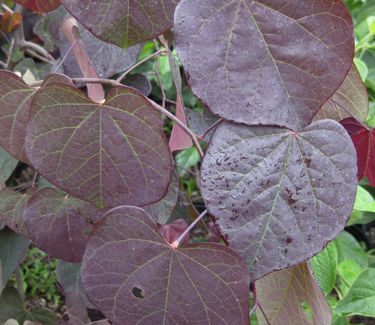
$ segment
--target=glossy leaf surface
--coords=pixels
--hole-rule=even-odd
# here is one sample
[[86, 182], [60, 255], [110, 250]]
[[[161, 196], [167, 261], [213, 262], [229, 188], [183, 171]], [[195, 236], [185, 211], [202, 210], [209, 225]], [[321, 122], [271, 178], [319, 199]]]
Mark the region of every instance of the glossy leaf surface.
[[135, 1], [112, 0], [103, 5], [101, 1], [79, 0], [62, 0], [63, 4], [70, 13], [74, 16], [95, 35], [102, 40], [115, 44], [121, 47], [127, 47], [156, 37], [169, 29], [173, 26], [173, 16], [177, 0]]
[[[249, 324], [248, 311], [249, 279], [246, 267], [239, 256], [229, 248], [218, 244], [208, 244], [192, 245], [177, 249], [172, 248], [163, 238], [145, 211], [134, 207], [118, 207], [108, 213], [104, 223], [95, 230], [95, 235], [90, 239], [82, 265], [81, 282], [90, 300], [116, 325], [131, 325], [162, 324], [166, 325], [211, 324]], [[107, 269], [111, 269], [111, 276], [107, 276]]]
[[22, 5], [28, 9], [34, 12], [40, 13], [44, 13], [49, 12], [57, 8], [61, 5], [61, 0], [16, 0], [13, 2], [15, 2]]
[[25, 133], [26, 126], [29, 118], [30, 103], [34, 93], [33, 89], [24, 83], [24, 81], [14, 73], [6, 71], [0, 71], [0, 104], [1, 108], [0, 113], [0, 145], [16, 158], [24, 162], [27, 162], [27, 158], [24, 151]]
[[[311, 325], [315, 324], [324, 325], [332, 325], [331, 310], [322, 292], [310, 271], [307, 262], [294, 267], [273, 273], [261, 279], [256, 282], [257, 297], [258, 301], [265, 313], [270, 324], [275, 325], [291, 324], [306, 325]], [[266, 325], [267, 323], [262, 314], [258, 310], [257, 314], [260, 325]]]
[[346, 129], [350, 135], [356, 149], [358, 162], [358, 180], [360, 180], [365, 176], [367, 177], [371, 186], [375, 186], [375, 129], [370, 130], [366, 128], [356, 120], [352, 118], [348, 118], [340, 122]]
[[75, 196], [101, 207], [111, 207], [123, 204], [146, 205], [158, 201], [165, 195], [171, 179], [172, 165], [170, 152], [163, 132], [161, 116], [138, 91], [125, 87], [112, 88], [105, 103], [101, 105], [93, 102], [84, 96], [82, 92], [70, 86], [55, 84], [46, 86], [36, 93], [33, 101], [32, 118], [27, 129], [27, 154], [34, 167], [50, 182]]
[[344, 228], [353, 206], [357, 184], [355, 150], [348, 135], [339, 123], [329, 120], [322, 120], [314, 123], [298, 133], [283, 128], [258, 126], [252, 127], [227, 123], [221, 124], [213, 136], [201, 168], [201, 185], [203, 198], [210, 213], [214, 215], [223, 233], [227, 235], [231, 246], [247, 261], [253, 281], [272, 271], [284, 268], [306, 260], [318, 252]]
[[348, 117], [354, 116], [358, 120], [365, 121], [369, 110], [369, 104], [367, 90], [354, 64], [343, 83], [333, 96], [326, 102], [318, 112], [314, 120], [324, 119], [326, 118], [340, 121]]
[[234, 0], [230, 1], [212, 0], [183, 0], [176, 9], [174, 33], [177, 51], [188, 76], [193, 92], [215, 113], [228, 120], [249, 124], [279, 125], [297, 129], [307, 126], [312, 120], [319, 108], [329, 99], [342, 83], [351, 67], [354, 50], [353, 27], [351, 18], [343, 2], [335, 0], [311, 1], [267, 0]]
[[100, 210], [84, 201], [74, 198], [62, 195], [52, 189], [44, 189], [35, 193], [29, 200], [25, 208], [24, 219], [30, 237], [35, 245], [52, 256], [70, 262], [81, 262], [85, 248], [93, 227], [94, 222], [100, 219], [101, 214]]

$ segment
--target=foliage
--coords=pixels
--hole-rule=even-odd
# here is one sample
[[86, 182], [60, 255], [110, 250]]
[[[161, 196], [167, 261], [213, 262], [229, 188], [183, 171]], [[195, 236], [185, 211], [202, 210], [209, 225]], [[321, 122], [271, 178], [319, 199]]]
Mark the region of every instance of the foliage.
[[[369, 104], [375, 93], [375, 7], [372, 1], [350, 0], [299, 1], [278, 0], [270, 1], [162, 0], [141, 2], [55, 1], [30, 0], [0, 3], [6, 13], [0, 23], [3, 32], [0, 80], [0, 144], [7, 153], [0, 151], [0, 241], [6, 249], [0, 250], [0, 320], [35, 321], [53, 325], [61, 309], [65, 312], [59, 324], [86, 324], [96, 320], [93, 311], [113, 324], [249, 324], [251, 320], [260, 324], [347, 324], [353, 316], [375, 317], [375, 289], [370, 279], [375, 275], [372, 251], [367, 252], [359, 242], [346, 231], [375, 221], [374, 180], [374, 103]], [[43, 304], [30, 304], [31, 296], [41, 296], [53, 302], [54, 314]], [[65, 302], [62, 308], [54, 286], [58, 283]], [[44, 268], [48, 257], [61, 259], [52, 263], [52, 270]], [[35, 35], [27, 31], [27, 14], [31, 20]], [[31, 241], [34, 245], [23, 265]], [[16, 270], [16, 278], [8, 281]]]

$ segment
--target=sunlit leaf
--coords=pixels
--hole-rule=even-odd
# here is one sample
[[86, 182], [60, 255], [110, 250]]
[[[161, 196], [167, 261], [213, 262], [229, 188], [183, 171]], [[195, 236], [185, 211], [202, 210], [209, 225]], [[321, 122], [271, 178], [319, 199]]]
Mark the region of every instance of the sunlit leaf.
[[275, 325], [295, 324], [302, 325], [331, 325], [332, 316], [331, 315], [331, 310], [322, 292], [311, 273], [307, 263], [304, 263], [294, 267], [273, 273], [255, 282], [258, 302], [267, 316], [268, 324], [258, 307], [257, 313], [259, 324], [262, 325], [270, 324]]
[[32, 117], [27, 129], [27, 154], [34, 167], [50, 182], [75, 196], [88, 201], [100, 207], [111, 207], [123, 204], [146, 205], [158, 201], [165, 195], [171, 179], [172, 169], [171, 155], [163, 132], [161, 116], [137, 90], [125, 87], [112, 88], [105, 103], [101, 105], [91, 101], [79, 90], [65, 85], [51, 84], [38, 91], [33, 99]]
[[70, 262], [79, 262], [81, 261], [94, 223], [100, 219], [102, 212], [98, 209], [84, 201], [71, 197], [62, 195], [52, 189], [47, 188], [37, 192], [29, 199], [25, 208], [24, 219], [29, 235], [35, 245], [52, 256]]
[[[83, 261], [81, 273], [81, 282], [91, 302], [95, 305], [116, 325], [150, 324], [185, 325], [195, 324], [200, 325], [249, 324], [248, 298], [249, 294], [249, 279], [245, 265], [237, 254], [225, 246], [217, 244], [206, 244], [192, 245], [176, 249], [169, 245], [160, 234], [148, 215], [141, 209], [133, 207], [118, 207], [108, 213], [104, 223], [96, 229], [95, 234], [90, 240]], [[107, 270], [111, 271], [111, 276], [107, 276]]]
[[354, 45], [352, 20], [343, 2], [334, 0], [312, 1], [260, 0], [255, 1], [245, 0], [222, 1], [214, 0], [183, 0], [176, 9], [174, 33], [177, 52], [186, 71], [193, 91], [213, 112], [228, 120], [249, 124], [279, 125], [297, 129], [307, 126], [320, 108], [333, 94], [339, 87], [345, 78], [352, 64]]
[[121, 47], [127, 47], [156, 37], [169, 29], [173, 26], [173, 14], [178, 0], [159, 0], [146, 2], [117, 0], [108, 2], [103, 6], [100, 1], [82, 0], [62, 0], [63, 4], [66, 8], [74, 16], [95, 35], [102, 40], [113, 43]]
[[252, 127], [227, 123], [221, 124], [214, 134], [201, 168], [201, 186], [203, 198], [210, 213], [217, 218], [217, 223], [230, 242], [231, 247], [241, 254], [248, 263], [252, 281], [268, 273], [303, 261], [317, 253], [344, 228], [353, 206], [357, 186], [355, 150], [348, 135], [340, 124], [331, 120], [323, 120], [314, 123], [298, 133], [285, 129], [266, 126], [256, 126]]

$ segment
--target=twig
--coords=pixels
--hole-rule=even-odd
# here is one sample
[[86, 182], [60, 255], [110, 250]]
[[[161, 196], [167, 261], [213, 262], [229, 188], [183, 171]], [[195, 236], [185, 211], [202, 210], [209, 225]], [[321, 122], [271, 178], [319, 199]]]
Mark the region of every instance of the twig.
[[78, 40], [79, 39], [75, 40], [66, 53], [58, 65], [53, 69], [52, 73], [56, 73], [64, 63], [70, 54], [76, 44], [77, 44]]
[[215, 128], [225, 120], [222, 118], [220, 118], [220, 119], [210, 126], [204, 133], [199, 136], [198, 135], [198, 140], [203, 140], [209, 132]]
[[16, 276], [17, 290], [18, 291], [21, 298], [23, 301], [25, 298], [25, 293], [23, 289], [23, 281], [22, 274], [20, 270], [20, 268], [18, 268], [15, 273]]
[[46, 50], [41, 46], [35, 43], [21, 39], [19, 43], [18, 42], [19, 47], [25, 49], [29, 49], [33, 51], [42, 56], [53, 63], [55, 62], [55, 59], [49, 54], [47, 50]]
[[143, 59], [134, 65], [122, 74], [117, 80], [118, 83], [122, 83], [120, 82], [132, 71], [136, 68], [152, 58], [156, 56], [166, 52], [165, 50], [160, 50]]
[[27, 49], [29, 48], [25, 49], [25, 53], [26, 52], [33, 57], [38, 59], [43, 62], [50, 64], [54, 64], [54, 62], [35, 52], [31, 49]]
[[178, 239], [173, 242], [171, 246], [175, 248], [177, 248], [180, 244], [183, 239], [196, 225], [208, 212], [206, 209], [205, 211], [198, 216], [194, 221], [194, 222], [190, 224], [188, 228], [178, 237]]

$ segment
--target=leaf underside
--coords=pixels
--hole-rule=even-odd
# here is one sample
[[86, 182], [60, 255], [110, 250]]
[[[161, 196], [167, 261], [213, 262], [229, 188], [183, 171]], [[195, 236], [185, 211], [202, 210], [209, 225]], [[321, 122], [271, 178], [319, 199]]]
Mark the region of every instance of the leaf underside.
[[61, 84], [49, 84], [37, 92], [32, 102], [31, 119], [27, 127], [26, 148], [28, 157], [35, 168], [49, 181], [60, 188], [99, 207], [112, 207], [124, 204], [140, 206], [150, 204], [160, 200], [165, 195], [172, 177], [172, 165], [171, 156], [162, 127], [161, 116], [138, 91], [127, 87], [113, 87], [109, 93], [106, 102], [101, 105], [93, 102], [80, 91], [70, 86]]
[[343, 3], [336, 0], [316, 1], [258, 0], [233, 0], [229, 1], [213, 0], [183, 0], [176, 9], [174, 33], [177, 52], [186, 71], [193, 91], [214, 113], [228, 120], [248, 124], [279, 125], [297, 130], [310, 124], [317, 111], [333, 94], [339, 87], [345, 78], [352, 64], [354, 48], [353, 27], [352, 20]]
[[217, 244], [201, 244], [175, 249], [166, 243], [145, 211], [134, 207], [118, 207], [108, 213], [104, 223], [96, 230], [87, 247], [81, 269], [81, 283], [90, 300], [116, 325], [134, 325], [161, 324], [165, 325], [212, 324], [249, 324], [248, 311], [249, 280], [245, 264], [237, 254], [227, 247]]
[[222, 232], [227, 235], [231, 247], [241, 254], [247, 262], [253, 281], [269, 273], [301, 262], [317, 253], [344, 228], [353, 206], [357, 184], [355, 151], [348, 135], [339, 123], [329, 120], [323, 120], [314, 123], [298, 133], [283, 128], [259, 126], [252, 127], [227, 123], [220, 125], [212, 139], [201, 168], [201, 183], [202, 195], [208, 209], [216, 218]]

